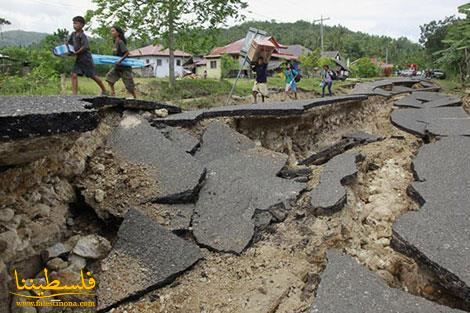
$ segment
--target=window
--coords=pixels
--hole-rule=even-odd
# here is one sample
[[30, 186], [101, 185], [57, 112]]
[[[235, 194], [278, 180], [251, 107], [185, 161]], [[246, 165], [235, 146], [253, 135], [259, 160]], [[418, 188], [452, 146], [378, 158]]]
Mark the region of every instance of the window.
[[146, 62], [147, 64], [150, 63], [150, 59], [146, 59]]
[[157, 59], [157, 66], [162, 66], [162, 59]]
[[176, 60], [176, 65], [179, 66], [181, 66], [181, 60], [179, 59]]
[[212, 69], [216, 69], [217, 67], [217, 61], [210, 61], [210, 68]]

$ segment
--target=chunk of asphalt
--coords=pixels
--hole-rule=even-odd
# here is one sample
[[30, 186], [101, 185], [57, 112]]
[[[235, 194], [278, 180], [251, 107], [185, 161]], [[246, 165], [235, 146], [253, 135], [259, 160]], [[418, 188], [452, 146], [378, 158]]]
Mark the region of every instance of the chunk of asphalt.
[[416, 99], [416, 98], [411, 95], [403, 98], [394, 103], [394, 105], [397, 107], [412, 108], [421, 108], [423, 107], [423, 103], [424, 101]]
[[202, 137], [200, 148], [196, 151], [195, 156], [202, 164], [207, 164], [214, 160], [219, 159], [234, 153], [247, 150], [255, 147], [254, 142], [245, 136], [233, 130], [224, 123], [215, 121], [210, 124], [206, 129]]
[[188, 132], [180, 128], [174, 127], [165, 127], [160, 130], [165, 137], [174, 143], [178, 145], [185, 151], [189, 153], [193, 153], [199, 145], [199, 140]]
[[201, 164], [178, 145], [169, 140], [157, 129], [153, 127], [146, 121], [134, 115], [128, 115], [123, 119], [118, 127], [114, 129], [108, 139], [107, 145], [133, 163], [141, 163], [150, 167], [161, 190], [155, 197], [154, 202], [165, 203], [182, 203], [193, 202], [202, 183], [205, 176], [205, 169]]
[[76, 132], [80, 133], [92, 130], [97, 127], [99, 120], [98, 111], [91, 109], [85, 107], [87, 103], [82, 101], [78, 97], [56, 96], [0, 96], [0, 140], [7, 140], [33, 137]]
[[430, 92], [415, 92], [410, 95], [401, 99], [395, 103], [395, 106], [400, 107], [427, 108], [449, 107], [452, 106], [461, 106], [461, 100], [457, 97], [448, 96], [443, 94]]
[[108, 256], [101, 262], [102, 273], [100, 274], [97, 295], [98, 302], [97, 309], [101, 312], [108, 310], [129, 299], [135, 298], [149, 291], [166, 285], [183, 272], [195, 264], [202, 256], [198, 246], [180, 238], [156, 223], [151, 219], [138, 211], [129, 208], [119, 229], [117, 241]]
[[436, 136], [469, 135], [470, 135], [470, 118], [462, 107], [438, 107], [440, 108], [417, 109], [401, 109], [393, 111], [391, 117], [391, 122], [398, 127], [404, 130], [419, 136], [423, 136], [428, 132]]
[[398, 218], [393, 225], [394, 237], [391, 243], [392, 248], [414, 259], [430, 271], [435, 273], [439, 279], [437, 283], [459, 298], [470, 302], [470, 237], [470, 209], [468, 205], [470, 201], [470, 158], [468, 152], [470, 148], [470, 137], [452, 136], [424, 146], [413, 161], [413, 166], [419, 181], [412, 184], [412, 193], [423, 206], [419, 211], [406, 213]]
[[364, 132], [361, 131], [357, 132], [351, 133], [341, 136], [345, 139], [349, 139], [353, 140], [362, 144], [365, 143], [370, 143], [382, 140], [383, 139], [382, 137], [371, 134]]
[[201, 110], [184, 112], [180, 114], [172, 115], [162, 119], [153, 120], [152, 125], [159, 127], [164, 125], [175, 126], [191, 126], [204, 119], [227, 117], [242, 117], [246, 118], [253, 117], [285, 117], [302, 115], [307, 110], [316, 107], [332, 104], [339, 104], [354, 101], [362, 101], [368, 98], [364, 95], [347, 95], [343, 96], [338, 96], [286, 102], [277, 102], [243, 105], [225, 106]]
[[[296, 200], [305, 185], [277, 177], [276, 175], [286, 163], [287, 156], [259, 148], [236, 152], [211, 162], [207, 164], [208, 171], [206, 181], [200, 192], [193, 218], [193, 233], [198, 243], [218, 251], [230, 252], [239, 254], [247, 247], [253, 238], [255, 225], [255, 213], [269, 212], [275, 220], [280, 210], [289, 211], [291, 202]], [[266, 218], [263, 218], [264, 223], [268, 223]], [[256, 226], [263, 228], [261, 224]]]
[[436, 90], [440, 89], [430, 82], [417, 78], [407, 78], [399, 77], [397, 78], [391, 78], [369, 82], [357, 84], [352, 91], [351, 94], [358, 94], [375, 96], [381, 96], [388, 97], [405, 92], [409, 92], [416, 89], [411, 89], [415, 84], [419, 83], [423, 84], [426, 83], [426, 87], [425, 85], [423, 89]]
[[343, 153], [357, 146], [374, 142], [384, 139], [380, 137], [370, 134], [363, 132], [358, 132], [354, 133], [343, 135], [341, 140], [334, 144], [324, 149], [317, 153], [313, 154], [307, 158], [299, 162], [300, 165], [320, 165], [325, 163], [335, 156]]
[[467, 115], [466, 117], [449, 117], [429, 118], [427, 130], [432, 134], [438, 136], [470, 136], [470, 116]]
[[439, 313], [462, 312], [462, 311], [437, 304], [420, 297], [415, 296], [399, 289], [391, 288], [374, 273], [365, 268], [359, 264], [351, 257], [334, 250], [329, 250], [327, 254], [328, 262], [326, 268], [322, 274], [315, 301], [310, 313], [376, 313], [380, 312], [385, 313]]
[[404, 109], [394, 110], [391, 115], [390, 118], [392, 124], [401, 129], [417, 136], [424, 137], [426, 134], [426, 128], [427, 124], [425, 118], [423, 110], [410, 108], [408, 109]]
[[172, 204], [174, 205], [166, 204], [153, 204], [158, 207], [154, 209], [160, 214], [164, 216], [167, 223], [163, 226], [168, 229], [176, 232], [179, 231], [185, 231], [190, 229], [192, 217], [194, 212], [195, 204], [193, 203], [188, 203], [184, 204]]
[[97, 97], [84, 97], [83, 100], [91, 104], [87, 106], [93, 108], [98, 109], [106, 107], [113, 107], [125, 109], [144, 110], [150, 110], [165, 109], [171, 114], [180, 113], [183, 111], [179, 107], [158, 102], [153, 101], [149, 101], [137, 99], [128, 99], [116, 97], [99, 96]]
[[343, 185], [351, 183], [357, 172], [356, 161], [360, 155], [356, 153], [345, 153], [332, 158], [326, 165], [321, 175], [319, 184], [310, 192], [312, 208], [316, 211], [328, 213], [333, 213], [343, 208], [344, 205], [347, 199], [346, 191]]

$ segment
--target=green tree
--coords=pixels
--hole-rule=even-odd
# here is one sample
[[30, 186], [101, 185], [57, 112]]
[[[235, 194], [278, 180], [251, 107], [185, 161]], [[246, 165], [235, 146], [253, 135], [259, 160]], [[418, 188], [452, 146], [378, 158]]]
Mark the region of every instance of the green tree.
[[324, 67], [322, 66], [327, 65], [331, 68], [334, 68], [336, 65], [334, 61], [330, 58], [324, 57], [320, 57], [317, 62], [319, 67]]
[[460, 79], [463, 82], [470, 77], [470, 3], [458, 7], [458, 11], [466, 17], [459, 19], [450, 25], [448, 27], [445, 39], [441, 41], [449, 47], [435, 53], [435, 55], [439, 57], [436, 62], [448, 69], [456, 71], [459, 73]]
[[2, 17], [0, 17], [0, 34], [3, 38], [3, 26], [6, 25], [11, 25], [11, 22], [8, 20]]
[[419, 41], [424, 47], [425, 49], [427, 61], [430, 63], [434, 63], [437, 59], [435, 53], [443, 50], [449, 47], [444, 41], [448, 33], [448, 28], [458, 20], [453, 16], [447, 17], [443, 20], [435, 21], [420, 26], [421, 33]]
[[356, 63], [351, 67], [354, 74], [357, 77], [365, 78], [374, 77], [378, 76], [379, 72], [379, 68], [367, 57], [363, 57], [356, 61]]
[[96, 20], [101, 27], [108, 27], [114, 23], [126, 26], [132, 35], [139, 38], [153, 39], [158, 38], [163, 39], [169, 50], [170, 57], [169, 66], [169, 78], [171, 87], [175, 85], [174, 59], [175, 35], [181, 32], [196, 27], [209, 28], [213, 28], [223, 23], [228, 17], [241, 18], [240, 10], [247, 7], [247, 3], [243, 0], [93, 0], [96, 9], [87, 11], [87, 20]]
[[229, 77], [231, 72], [234, 71], [239, 70], [240, 66], [240, 64], [231, 56], [227, 54], [223, 54], [221, 58], [221, 62], [222, 78], [226, 78]]
[[308, 77], [313, 74], [314, 70], [319, 66], [318, 64], [320, 57], [320, 50], [317, 48], [309, 54], [300, 56], [300, 60], [302, 69], [303, 69], [303, 73]]

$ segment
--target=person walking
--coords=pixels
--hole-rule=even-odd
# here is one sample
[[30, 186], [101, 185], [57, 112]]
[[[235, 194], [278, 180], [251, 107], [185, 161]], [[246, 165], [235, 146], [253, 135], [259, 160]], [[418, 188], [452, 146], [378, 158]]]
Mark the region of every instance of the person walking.
[[264, 62], [264, 58], [263, 57], [259, 57], [257, 61], [257, 64], [252, 67], [252, 71], [256, 72], [256, 78], [252, 91], [253, 92], [254, 104], [258, 103], [257, 102], [257, 95], [260, 94], [261, 96], [262, 102], [264, 102], [266, 97], [268, 97], [267, 78], [267, 63]]
[[106, 80], [110, 87], [112, 96], [115, 96], [115, 90], [114, 86], [116, 82], [120, 79], [122, 79], [127, 91], [132, 95], [135, 100], [137, 98], [136, 94], [134, 81], [133, 79], [132, 68], [121, 64], [125, 58], [130, 54], [126, 45], [127, 42], [124, 33], [123, 29], [117, 26], [113, 26], [111, 29], [111, 35], [114, 41], [113, 48], [113, 55], [121, 57], [113, 66], [106, 76]]
[[72, 91], [72, 95], [77, 95], [78, 87], [78, 76], [85, 76], [95, 81], [101, 90], [101, 95], [108, 95], [105, 87], [101, 79], [97, 76], [90, 49], [88, 40], [83, 30], [85, 23], [85, 19], [81, 16], [77, 16], [72, 19], [74, 31], [70, 36], [67, 42], [67, 47], [72, 44], [74, 51], [68, 51], [77, 57], [76, 58], [71, 75]]
[[285, 72], [284, 73], [286, 86], [285, 89], [285, 94], [291, 98], [291, 93], [295, 94], [294, 95], [294, 99], [297, 100], [297, 87], [295, 79], [298, 73], [293, 67], [291, 63], [287, 63]]
[[329, 65], [324, 65], [323, 67], [322, 76], [322, 80], [321, 84], [322, 90], [322, 97], [326, 96], [325, 95], [325, 89], [328, 88], [329, 96], [333, 96], [332, 95], [333, 75], [329, 67]]

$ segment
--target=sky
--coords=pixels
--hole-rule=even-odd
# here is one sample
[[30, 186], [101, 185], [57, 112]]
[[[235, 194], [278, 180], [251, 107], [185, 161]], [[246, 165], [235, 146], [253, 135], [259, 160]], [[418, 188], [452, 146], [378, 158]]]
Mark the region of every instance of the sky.
[[[457, 7], [469, 1], [459, 0], [357, 0], [353, 1], [341, 0], [328, 1], [321, 0], [247, 0], [249, 6], [244, 12], [248, 20], [275, 20], [281, 22], [293, 22], [300, 19], [308, 21], [319, 19], [322, 15], [331, 19], [325, 21], [325, 25], [336, 25], [340, 24], [352, 30], [379, 35], [386, 35], [396, 38], [403, 36], [417, 42], [420, 34], [419, 26], [430, 21], [443, 18], [457, 13]], [[32, 31], [52, 33], [59, 28], [65, 28], [72, 30], [71, 20], [73, 16], [83, 15], [86, 10], [93, 7], [92, 0], [0, 0], [0, 16], [8, 19], [13, 24], [4, 28], [4, 30], [18, 29]]]

